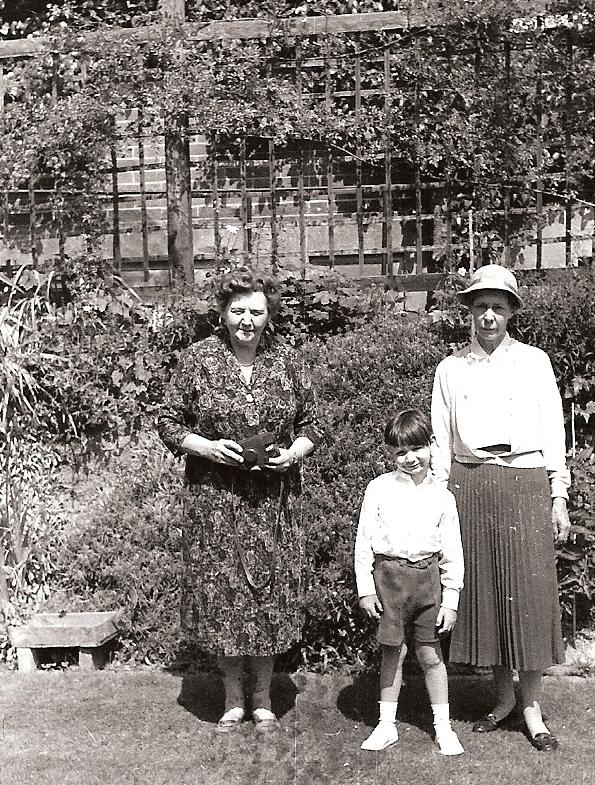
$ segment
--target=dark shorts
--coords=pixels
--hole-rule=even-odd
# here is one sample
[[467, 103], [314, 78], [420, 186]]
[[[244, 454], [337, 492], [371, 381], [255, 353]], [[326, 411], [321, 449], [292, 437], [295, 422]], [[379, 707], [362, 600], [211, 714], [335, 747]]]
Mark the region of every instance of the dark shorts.
[[436, 622], [441, 602], [441, 586], [438, 560], [438, 554], [416, 565], [402, 560], [380, 555], [376, 555], [373, 574], [377, 593], [383, 608], [377, 632], [377, 640], [382, 645], [399, 647], [410, 633], [416, 644], [434, 643], [438, 640]]

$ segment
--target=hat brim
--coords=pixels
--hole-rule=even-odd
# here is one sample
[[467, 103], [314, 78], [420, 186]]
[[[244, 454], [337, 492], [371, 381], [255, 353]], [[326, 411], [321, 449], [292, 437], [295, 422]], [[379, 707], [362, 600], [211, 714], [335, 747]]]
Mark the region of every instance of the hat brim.
[[467, 307], [469, 307], [475, 293], [484, 290], [501, 291], [509, 295], [516, 305], [517, 310], [523, 307], [523, 301], [516, 291], [509, 287], [496, 285], [492, 282], [485, 283], [480, 281], [463, 290], [455, 293], [460, 302]]

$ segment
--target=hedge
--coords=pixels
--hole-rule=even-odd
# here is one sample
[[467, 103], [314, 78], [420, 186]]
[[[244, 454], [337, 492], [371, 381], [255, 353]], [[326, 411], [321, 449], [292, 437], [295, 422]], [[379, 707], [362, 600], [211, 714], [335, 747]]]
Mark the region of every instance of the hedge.
[[[123, 657], [158, 662], [187, 661], [190, 654], [179, 634], [178, 618], [181, 464], [166, 454], [152, 429], [152, 418], [180, 349], [211, 331], [214, 317], [204, 297], [180, 297], [165, 307], [146, 307], [125, 290], [109, 289], [97, 283], [77, 292], [74, 305], [37, 322], [41, 343], [55, 352], [27, 355], [27, 370], [39, 385], [38, 416], [29, 433], [68, 461], [95, 471], [100, 464], [90, 447], [100, 443], [104, 456], [115, 453], [102, 469], [101, 492], [87, 504], [86, 514], [64, 528], [65, 507], [43, 518], [43, 536], [51, 542], [51, 560], [44, 562], [42, 585], [33, 592], [22, 583], [29, 567], [25, 560], [11, 586], [19, 615], [32, 611], [52, 588], [48, 608], [124, 608]], [[452, 347], [466, 340], [467, 322], [450, 292], [443, 293], [431, 315], [403, 315], [381, 291], [363, 292], [338, 281], [310, 283], [291, 281], [286, 284], [285, 311], [280, 327], [287, 339], [302, 345], [315, 377], [328, 438], [307, 464], [301, 510], [315, 569], [309, 574], [302, 647], [289, 654], [287, 663], [303, 662], [310, 668], [365, 664], [375, 651], [370, 631], [356, 610], [352, 566], [352, 549], [359, 504], [367, 481], [391, 465], [382, 441], [382, 426], [391, 411], [411, 404], [428, 409], [434, 366]], [[591, 600], [595, 579], [593, 416], [595, 299], [593, 274], [573, 277], [569, 284], [531, 286], [524, 291], [526, 307], [511, 326], [515, 335], [548, 351], [567, 405], [574, 402], [575, 455], [570, 458], [574, 481], [570, 507], [576, 541], [559, 549], [558, 569], [566, 632], [594, 623]], [[48, 487], [59, 492], [59, 473], [55, 467]], [[123, 453], [118, 442], [125, 433], [129, 441]], [[41, 573], [34, 569], [38, 585]]]

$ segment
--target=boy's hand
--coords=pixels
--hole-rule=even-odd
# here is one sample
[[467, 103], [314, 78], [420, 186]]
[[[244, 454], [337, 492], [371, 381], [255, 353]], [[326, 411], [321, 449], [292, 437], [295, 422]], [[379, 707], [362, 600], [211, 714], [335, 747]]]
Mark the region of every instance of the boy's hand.
[[451, 632], [456, 622], [457, 616], [457, 612], [449, 608], [441, 607], [438, 614], [436, 624], [439, 633]]
[[376, 593], [371, 595], [367, 595], [359, 598], [359, 604], [364, 613], [370, 618], [378, 620], [383, 611], [381, 603]]

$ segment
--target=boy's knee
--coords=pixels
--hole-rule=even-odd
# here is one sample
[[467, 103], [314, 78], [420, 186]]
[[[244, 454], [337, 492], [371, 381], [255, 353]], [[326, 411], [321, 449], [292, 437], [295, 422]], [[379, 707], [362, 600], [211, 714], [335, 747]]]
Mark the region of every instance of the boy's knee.
[[438, 644], [418, 644], [416, 648], [416, 653], [418, 661], [424, 671], [433, 668], [438, 667], [443, 665], [443, 661], [440, 649]]

